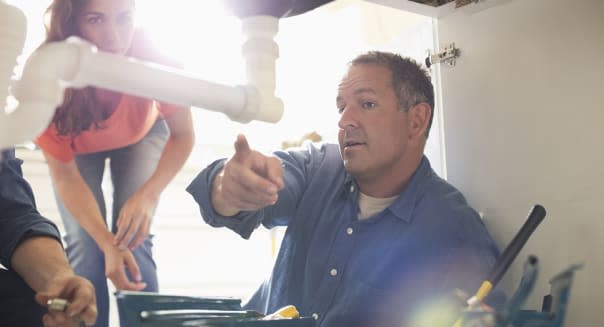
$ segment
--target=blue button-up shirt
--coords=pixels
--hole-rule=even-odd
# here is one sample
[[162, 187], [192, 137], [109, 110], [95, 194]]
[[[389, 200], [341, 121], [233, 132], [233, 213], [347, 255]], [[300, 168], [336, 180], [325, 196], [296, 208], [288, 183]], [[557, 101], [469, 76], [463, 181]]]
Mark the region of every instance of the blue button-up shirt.
[[267, 313], [273, 312], [286, 305], [295, 305], [303, 316], [315, 316], [318, 326], [404, 326], [428, 313], [433, 306], [458, 288], [472, 295], [487, 276], [498, 255], [498, 249], [478, 215], [468, 204], [460, 192], [436, 174], [425, 157], [401, 194], [387, 209], [365, 220], [359, 220], [359, 190], [354, 180], [344, 169], [338, 146], [334, 144], [310, 145], [302, 151], [275, 152], [283, 163], [285, 187], [280, 193], [276, 204], [255, 212], [242, 212], [234, 217], [222, 217], [213, 210], [210, 199], [211, 183], [224, 164], [224, 159], [214, 162], [200, 173], [187, 189], [199, 204], [203, 218], [209, 224], [217, 227], [226, 226], [247, 239], [261, 223], [268, 228], [285, 224], [287, 228], [271, 277], [263, 283], [245, 307]]
[[18, 244], [26, 238], [33, 236], [48, 236], [56, 238], [59, 243], [60, 239], [59, 231], [53, 223], [40, 215], [36, 208], [33, 193], [27, 181], [23, 179], [22, 175], [21, 166], [22, 161], [15, 158], [14, 150], [8, 150], [0, 152], [0, 263], [9, 269], [11, 265], [10, 261], [13, 253]]

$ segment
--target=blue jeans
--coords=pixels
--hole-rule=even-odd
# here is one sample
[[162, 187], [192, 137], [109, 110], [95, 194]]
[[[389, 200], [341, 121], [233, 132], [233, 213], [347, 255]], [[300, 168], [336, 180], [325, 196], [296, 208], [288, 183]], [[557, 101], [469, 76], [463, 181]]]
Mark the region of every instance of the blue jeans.
[[[169, 130], [164, 120], [158, 120], [144, 138], [137, 143], [122, 148], [89, 154], [77, 155], [75, 159], [81, 175], [94, 195], [107, 225], [106, 205], [102, 187], [102, 183], [106, 160], [109, 160], [109, 164], [113, 188], [111, 232], [116, 233], [116, 224], [120, 210], [126, 201], [148, 180], [155, 170], [169, 135]], [[66, 250], [69, 261], [76, 273], [90, 280], [96, 288], [96, 295], [98, 311], [97, 327], [104, 327], [109, 326], [109, 297], [107, 279], [105, 275], [105, 268], [104, 255], [96, 243], [67, 210], [61, 200], [55, 192], [59, 209], [64, 223]], [[152, 256], [152, 234], [143, 243], [133, 251], [143, 279], [147, 286], [143, 291], [158, 292], [158, 283], [155, 263]], [[120, 318], [121, 327], [128, 325]]]

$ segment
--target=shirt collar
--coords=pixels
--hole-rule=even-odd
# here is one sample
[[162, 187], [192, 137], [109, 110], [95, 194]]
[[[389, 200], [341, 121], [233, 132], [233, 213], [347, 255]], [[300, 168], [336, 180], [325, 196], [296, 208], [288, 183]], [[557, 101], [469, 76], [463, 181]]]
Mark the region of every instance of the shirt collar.
[[7, 148], [9, 149], [0, 150], [0, 162], [4, 162], [5, 160], [14, 159], [15, 159], [15, 152], [14, 148]]
[[[424, 155], [418, 167], [410, 179], [406, 187], [395, 202], [391, 204], [387, 210], [390, 210], [394, 216], [408, 223], [411, 222], [417, 199], [420, 189], [425, 180], [431, 175], [432, 171], [430, 163], [426, 156]], [[344, 190], [349, 193], [352, 186], [356, 187], [354, 194], [358, 196], [358, 187], [354, 179], [350, 174], [346, 173], [344, 185]]]

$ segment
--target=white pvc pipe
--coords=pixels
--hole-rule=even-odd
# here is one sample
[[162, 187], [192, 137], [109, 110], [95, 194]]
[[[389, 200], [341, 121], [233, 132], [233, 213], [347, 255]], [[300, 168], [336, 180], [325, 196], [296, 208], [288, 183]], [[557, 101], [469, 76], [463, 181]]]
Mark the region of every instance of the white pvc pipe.
[[[76, 87], [95, 86], [184, 106], [192, 106], [223, 113], [233, 120], [246, 123], [252, 120], [260, 120], [268, 122], [276, 122], [280, 120], [283, 112], [283, 102], [275, 96], [275, 62], [278, 56], [278, 47], [272, 39], [277, 31], [278, 19], [270, 16], [250, 17], [244, 21], [243, 30], [248, 39], [244, 45], [243, 54], [246, 61], [247, 73], [247, 84], [242, 86], [228, 86], [202, 80], [187, 74], [183, 71], [122, 56], [97, 51], [95, 46], [74, 36], [65, 41], [46, 44], [33, 53], [26, 63], [21, 80], [17, 82], [13, 89], [13, 94], [19, 103], [17, 109], [7, 117], [0, 116], [0, 149], [31, 140], [47, 127], [57, 106], [61, 105], [65, 87]], [[8, 28], [1, 26], [0, 31]]]
[[[149, 97], [161, 101], [186, 106], [193, 106], [223, 113], [233, 119], [237, 119], [245, 105], [245, 92], [243, 88], [223, 85], [202, 80], [188, 75], [184, 72], [171, 68], [103, 52], [98, 52], [88, 44], [85, 51], [81, 52], [81, 60], [78, 74], [71, 83], [76, 86], [91, 85], [145, 97]], [[83, 41], [74, 39], [70, 42], [77, 42], [83, 50]]]
[[63, 90], [67, 86], [79, 88], [90, 85], [185, 106], [194, 106], [224, 113], [235, 118], [245, 107], [245, 91], [240, 87], [226, 86], [190, 77], [183, 72], [170, 68], [104, 52], [98, 52], [93, 45], [78, 38], [70, 38], [64, 42], [50, 43], [36, 51], [29, 59], [14, 94], [22, 105], [33, 99], [44, 101], [55, 107], [61, 103]]
[[242, 22], [242, 32], [247, 37], [242, 47], [242, 55], [245, 61], [247, 85], [254, 86], [255, 93], [252, 91], [248, 92], [248, 103], [250, 107], [245, 112], [251, 115], [255, 115], [259, 117], [270, 117], [276, 121], [280, 119], [283, 112], [283, 103], [280, 98], [275, 96], [276, 72], [276, 61], [279, 55], [278, 46], [273, 39], [278, 31], [278, 18], [271, 16], [253, 16], [245, 18]]
[[17, 144], [17, 140], [23, 140], [18, 131], [13, 131], [14, 125], [9, 119], [6, 110], [10, 84], [17, 61], [17, 57], [21, 54], [25, 42], [26, 26], [26, 18], [22, 11], [15, 7], [7, 4], [3, 1], [0, 1], [0, 150], [7, 147]]
[[16, 109], [6, 118], [7, 127], [6, 134], [11, 134], [12, 143], [3, 145], [9, 146], [30, 141], [46, 129], [54, 114], [55, 108], [62, 104], [64, 89], [67, 81], [72, 80], [77, 74], [80, 61], [78, 45], [70, 43], [50, 43], [41, 48], [30, 56], [24, 68], [21, 79], [13, 85], [12, 93], [19, 103]]
[[26, 19], [22, 11], [15, 7], [5, 3], [4, 1], [0, 1], [0, 90], [0, 104], [3, 109], [6, 104], [5, 102], [8, 95], [8, 90], [15, 65], [18, 57], [21, 53], [25, 42], [26, 24]]

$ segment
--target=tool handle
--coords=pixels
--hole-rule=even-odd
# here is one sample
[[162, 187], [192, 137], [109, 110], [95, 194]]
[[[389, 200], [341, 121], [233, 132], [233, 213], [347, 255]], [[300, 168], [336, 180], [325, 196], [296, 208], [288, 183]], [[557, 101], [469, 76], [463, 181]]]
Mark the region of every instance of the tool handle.
[[[546, 214], [545, 208], [537, 203], [530, 211], [527, 219], [519, 231], [508, 245], [496, 262], [494, 267], [486, 280], [484, 280], [475, 295], [468, 299], [468, 306], [472, 307], [483, 301], [489, 293], [500, 280], [528, 239], [544, 218]], [[462, 327], [462, 319], [460, 318], [454, 323], [453, 327]]]
[[529, 214], [527, 219], [519, 231], [505, 249], [504, 251], [497, 261], [487, 280], [494, 286], [498, 283], [509, 267], [512, 262], [523, 247], [536, 228], [543, 220], [546, 214], [546, 209], [542, 206], [538, 204], [534, 205]]

